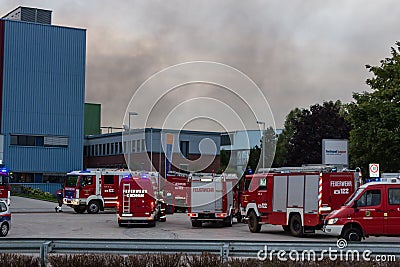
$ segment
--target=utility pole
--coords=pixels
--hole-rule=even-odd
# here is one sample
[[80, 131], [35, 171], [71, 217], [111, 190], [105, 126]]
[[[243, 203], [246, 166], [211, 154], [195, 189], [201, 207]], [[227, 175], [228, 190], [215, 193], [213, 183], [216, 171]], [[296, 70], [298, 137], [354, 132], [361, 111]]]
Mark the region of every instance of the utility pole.
[[139, 114], [136, 112], [129, 112], [128, 115], [128, 132], [129, 130], [128, 137], [129, 141], [128, 142], [129, 146], [128, 144], [128, 165], [127, 163], [128, 170], [131, 170], [130, 165], [131, 165], [131, 161], [132, 145], [131, 127], [131, 116], [135, 116]]

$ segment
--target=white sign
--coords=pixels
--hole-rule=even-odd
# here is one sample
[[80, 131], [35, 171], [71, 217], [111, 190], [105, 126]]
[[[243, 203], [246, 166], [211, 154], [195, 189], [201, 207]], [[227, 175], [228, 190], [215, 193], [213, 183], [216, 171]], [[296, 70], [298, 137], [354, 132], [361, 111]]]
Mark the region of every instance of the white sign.
[[323, 139], [322, 142], [322, 164], [335, 165], [341, 165], [348, 166], [348, 140], [342, 139]]
[[371, 178], [375, 178], [380, 177], [379, 170], [379, 164], [375, 164], [371, 163], [373, 164], [369, 164], [369, 173]]

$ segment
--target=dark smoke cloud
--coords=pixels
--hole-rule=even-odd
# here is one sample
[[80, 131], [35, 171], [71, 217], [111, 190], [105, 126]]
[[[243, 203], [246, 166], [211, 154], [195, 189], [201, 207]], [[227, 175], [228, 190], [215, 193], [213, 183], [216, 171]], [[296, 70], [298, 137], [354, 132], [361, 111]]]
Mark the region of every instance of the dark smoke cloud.
[[62, 25], [87, 29], [87, 64], [86, 101], [102, 103], [102, 126], [120, 126], [127, 105], [136, 88], [151, 75], [164, 68], [178, 63], [195, 60], [205, 60], [221, 62], [232, 66], [244, 72], [260, 86], [268, 99], [276, 120], [277, 127], [282, 127], [286, 114], [295, 107], [305, 107], [324, 100], [340, 99], [344, 102], [349, 102], [353, 91], [368, 90], [364, 82], [369, 75], [364, 64], [378, 64], [379, 60], [389, 55], [391, 46], [400, 39], [398, 30], [400, 7], [395, 0], [390, 1], [358, 0], [350, 1], [342, 0], [320, 1], [316, 0], [256, 1], [174, 1], [106, 1], [102, 0], [68, 1], [22, 1], [4, 0], [0, 10], [4, 14], [19, 5], [39, 7], [53, 10], [53, 24]]

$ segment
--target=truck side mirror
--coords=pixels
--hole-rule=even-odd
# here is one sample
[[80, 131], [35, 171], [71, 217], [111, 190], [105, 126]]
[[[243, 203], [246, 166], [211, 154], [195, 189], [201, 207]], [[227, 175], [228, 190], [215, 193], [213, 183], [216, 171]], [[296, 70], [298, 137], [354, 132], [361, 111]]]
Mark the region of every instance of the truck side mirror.
[[353, 207], [353, 208], [357, 209], [358, 207], [358, 200], [354, 200]]

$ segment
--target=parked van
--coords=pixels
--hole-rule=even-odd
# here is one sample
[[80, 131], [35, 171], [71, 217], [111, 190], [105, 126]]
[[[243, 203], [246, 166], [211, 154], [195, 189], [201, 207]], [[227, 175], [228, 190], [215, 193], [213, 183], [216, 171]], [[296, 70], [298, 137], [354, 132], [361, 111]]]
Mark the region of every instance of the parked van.
[[363, 238], [371, 236], [400, 236], [400, 178], [382, 178], [380, 182], [372, 182], [362, 185], [346, 202], [340, 209], [333, 211], [326, 217], [323, 230], [326, 234], [344, 238], [349, 241], [359, 241]]
[[3, 236], [7, 236], [11, 226], [11, 215], [8, 204], [5, 201], [1, 200], [0, 203], [0, 236], [5, 237]]

